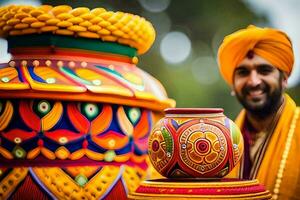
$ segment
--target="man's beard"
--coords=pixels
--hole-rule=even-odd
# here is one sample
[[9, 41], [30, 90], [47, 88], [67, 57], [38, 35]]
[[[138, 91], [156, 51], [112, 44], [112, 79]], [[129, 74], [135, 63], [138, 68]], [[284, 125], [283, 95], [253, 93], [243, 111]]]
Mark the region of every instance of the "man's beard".
[[265, 101], [262, 105], [251, 105], [251, 104], [246, 98], [248, 92], [255, 89], [259, 89], [258, 88], [244, 87], [242, 90], [242, 94], [237, 93], [237, 97], [239, 101], [249, 113], [262, 119], [272, 114], [276, 113], [282, 102], [282, 89], [281, 82], [278, 83], [279, 87], [275, 88], [274, 92], [270, 92], [271, 90], [270, 86], [268, 84], [262, 83], [262, 85], [256, 87], [260, 87], [267, 96], [266, 100]]

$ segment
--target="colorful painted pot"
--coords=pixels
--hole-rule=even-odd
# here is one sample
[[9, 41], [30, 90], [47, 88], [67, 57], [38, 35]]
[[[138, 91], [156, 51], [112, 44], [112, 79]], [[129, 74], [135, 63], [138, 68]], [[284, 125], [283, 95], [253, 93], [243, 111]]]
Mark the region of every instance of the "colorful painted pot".
[[223, 177], [230, 172], [239, 161], [243, 153], [243, 139], [240, 131], [236, 125], [228, 118], [223, 113], [223, 109], [212, 109], [173, 108], [165, 110], [166, 116], [155, 125], [149, 138], [149, 155], [151, 162], [156, 170], [162, 175], [169, 178], [192, 177], [204, 178]]
[[127, 199], [127, 193], [135, 190], [141, 180], [148, 176], [147, 140], [154, 122], [161, 116], [165, 108], [174, 106], [174, 100], [168, 98], [162, 85], [154, 78], [136, 66], [138, 60], [136, 56], [147, 51], [154, 41], [155, 33], [151, 24], [143, 18], [128, 13], [107, 11], [102, 8], [91, 9], [82, 7], [73, 9], [69, 6], [42, 6], [37, 7], [27, 6], [8, 6], [0, 8], [0, 36], [8, 39], [8, 50], [12, 55], [12, 60], [0, 66], [0, 199]]

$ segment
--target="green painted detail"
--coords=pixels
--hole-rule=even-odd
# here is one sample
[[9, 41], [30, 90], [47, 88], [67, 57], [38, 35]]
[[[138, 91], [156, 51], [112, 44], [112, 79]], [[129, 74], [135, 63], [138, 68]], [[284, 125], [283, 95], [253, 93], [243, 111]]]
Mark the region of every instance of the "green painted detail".
[[140, 118], [141, 116], [141, 110], [138, 108], [125, 107], [125, 111], [128, 118], [133, 125], [137, 125], [136, 124]]
[[139, 85], [131, 82], [125, 78], [124, 77], [124, 76], [116, 71], [117, 70], [110, 69], [106, 67], [100, 66], [96, 66], [97, 68], [109, 73], [115, 77], [120, 79], [120, 80], [124, 81], [131, 86], [140, 91], [143, 91], [145, 87], [144, 85]]
[[7, 77], [2, 77], [1, 80], [2, 82], [7, 83], [11, 80]]
[[97, 104], [91, 103], [81, 103], [81, 111], [85, 117], [86, 116], [89, 120], [92, 120], [96, 118], [99, 114], [99, 108]]
[[52, 46], [62, 48], [78, 49], [95, 51], [100, 52], [115, 54], [122, 55], [130, 57], [133, 57], [137, 55], [137, 49], [124, 45], [119, 44], [114, 42], [104, 42], [99, 39], [93, 39], [77, 37], [78, 38], [67, 36], [56, 35], [50, 34], [31, 34], [33, 35], [11, 36], [7, 38], [8, 42], [8, 49], [19, 47], [40, 47], [44, 46], [48, 47]]
[[35, 101], [33, 105], [33, 109], [38, 116], [42, 118], [43, 117], [49, 113], [51, 111], [52, 107], [51, 103], [49, 101], [45, 100], [40, 100], [42, 101]]
[[234, 144], [239, 144], [241, 135], [239, 128], [231, 121], [230, 120], [230, 124], [231, 130], [232, 140]]
[[54, 78], [47, 78], [46, 81], [48, 84], [52, 84], [56, 82], [56, 79]]
[[104, 160], [107, 162], [112, 162], [116, 156], [116, 155], [115, 151], [111, 150], [110, 150], [106, 151], [106, 152], [104, 156]]
[[164, 126], [161, 130], [161, 131], [166, 143], [166, 148], [167, 152], [172, 153], [173, 149], [173, 142], [172, 138], [170, 134]]
[[20, 146], [16, 146], [13, 150], [13, 155], [14, 153], [15, 158], [17, 158], [21, 159], [26, 157], [26, 151], [22, 148]]
[[71, 69], [67, 67], [61, 67], [59, 68], [61, 72], [62, 72], [73, 79], [83, 84], [87, 85], [91, 85], [91, 82], [88, 81], [77, 76], [77, 74]]
[[88, 181], [87, 177], [81, 174], [79, 174], [79, 175], [75, 177], [75, 180], [79, 186], [84, 187]]
[[100, 86], [102, 83], [102, 81], [98, 79], [96, 79], [92, 81], [93, 84], [97, 86]]
[[123, 79], [124, 79], [122, 75], [116, 71], [108, 68], [107, 67], [99, 66], [95, 66], [98, 68], [104, 71], [115, 75]]

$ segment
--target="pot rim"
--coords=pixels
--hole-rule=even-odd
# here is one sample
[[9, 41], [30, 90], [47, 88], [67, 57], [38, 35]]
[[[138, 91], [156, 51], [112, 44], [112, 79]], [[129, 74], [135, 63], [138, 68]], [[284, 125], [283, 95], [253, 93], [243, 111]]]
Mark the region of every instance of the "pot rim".
[[223, 113], [224, 111], [224, 109], [220, 108], [168, 108], [164, 110], [165, 114], [208, 114]]

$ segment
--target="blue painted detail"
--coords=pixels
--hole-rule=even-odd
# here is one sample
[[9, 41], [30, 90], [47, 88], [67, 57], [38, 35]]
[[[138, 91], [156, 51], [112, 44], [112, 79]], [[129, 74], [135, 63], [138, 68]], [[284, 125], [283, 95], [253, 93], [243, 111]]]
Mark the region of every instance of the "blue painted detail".
[[117, 132], [122, 135], [127, 135], [123, 133], [119, 126], [118, 120], [117, 117], [117, 109], [119, 106], [120, 105], [112, 104], [111, 104], [113, 111], [113, 118], [109, 128], [108, 127], [107, 131], [109, 130]]
[[[147, 109], [146, 113], [147, 111], [147, 120], [148, 118], [147, 122], [148, 120], [148, 125], [150, 128], [148, 133], [147, 134], [147, 135], [150, 134], [151, 130], [153, 126], [153, 123], [151, 115], [152, 114], [150, 110], [149, 112]], [[142, 112], [144, 112], [143, 110]]]
[[[42, 139], [44, 143], [44, 147], [54, 152], [62, 145], [48, 138], [40, 131], [36, 137], [27, 141], [23, 141], [19, 146], [23, 148], [27, 153], [38, 146], [38, 140]], [[84, 135], [75, 141], [70, 142], [64, 145], [71, 153], [76, 151], [82, 149], [82, 145], [85, 138], [88, 140], [88, 149], [100, 153], [104, 153], [108, 150], [98, 146], [98, 145], [91, 140], [91, 136], [88, 134]], [[33, 131], [28, 127], [27, 127], [20, 116], [19, 110], [19, 106], [20, 100], [11, 100], [14, 108], [14, 114], [13, 112], [12, 122], [19, 122], [17, 123], [10, 123], [7, 128], [3, 131], [4, 133], [12, 129], [19, 129], [30, 132]], [[71, 102], [62, 102], [63, 108], [63, 113], [59, 121], [49, 132], [61, 129], [66, 129], [71, 131], [77, 134], [77, 131], [73, 125], [68, 117], [67, 112], [67, 104]], [[139, 149], [137, 145], [135, 145], [132, 137], [130, 137], [128, 144], [124, 147], [120, 149], [115, 150], [116, 155], [121, 155], [132, 152], [136, 155], [143, 155], [147, 153], [147, 150], [143, 150]], [[117, 132], [121, 135], [125, 135], [120, 129], [118, 124], [117, 117], [117, 108], [121, 105], [111, 104], [113, 111], [113, 117], [112, 122], [110, 126], [107, 130], [109, 130]], [[1, 142], [1, 146], [9, 151], [13, 151], [16, 145], [15, 143], [10, 141], [6, 139], [0, 134]], [[151, 115], [151, 111], [141, 109], [141, 113], [147, 112], [147, 122], [150, 128], [153, 123]], [[149, 129], [145, 137], [140, 139], [145, 139], [149, 135], [151, 130]], [[176, 123], [176, 127], [178, 126]]]
[[23, 142], [18, 146], [20, 146], [27, 152], [31, 151], [32, 150], [38, 146], [37, 144], [38, 140], [38, 137], [35, 137], [31, 139]]
[[108, 150], [100, 147], [92, 141], [90, 135], [89, 135], [86, 137], [88, 141], [88, 146], [87, 148], [95, 152], [100, 153], [104, 153]]
[[38, 82], [45, 83], [47, 82], [40, 77], [38, 76], [34, 73], [34, 67], [30, 66], [29, 65], [28, 70], [29, 72], [31, 77], [36, 81]]
[[24, 82], [24, 77], [23, 79], [22, 74], [19, 67], [14, 68], [17, 70], [19, 80], [22, 82]]
[[[19, 101], [21, 100], [10, 100], [12, 103], [14, 111], [13, 114], [11, 121], [8, 126], [7, 126], [3, 132], [7, 132], [12, 129], [20, 129], [29, 132], [33, 130], [29, 128], [24, 122], [21, 116], [20, 117], [19, 108]], [[18, 123], [13, 123], [13, 122], [17, 122]]]
[[131, 152], [133, 146], [133, 142], [131, 139], [126, 146], [120, 149], [116, 150], [115, 151], [115, 152], [117, 155], [121, 155]]
[[144, 155], [148, 153], [148, 150], [146, 150], [142, 151], [142, 150], [138, 148], [138, 145], [137, 147], [135, 143], [134, 146], [134, 154], [139, 156]]
[[226, 117], [225, 120], [225, 127], [226, 127], [230, 130], [231, 129], [230, 125], [230, 121], [229, 118]]
[[0, 135], [1, 141], [1, 147], [2, 147], [7, 150], [11, 152], [12, 152], [14, 148], [16, 145], [16, 144], [8, 140]]
[[68, 116], [67, 111], [67, 104], [71, 102], [61, 102], [63, 106], [63, 113], [60, 119], [57, 123], [55, 123], [57, 124], [48, 131], [52, 131], [60, 129], [68, 129], [68, 130], [73, 132], [76, 133], [77, 131], [75, 127], [73, 125]]
[[82, 149], [82, 146], [84, 139], [83, 137], [79, 139], [68, 143], [65, 145], [64, 146], [72, 153], [78, 150]]
[[44, 143], [44, 147], [52, 151], [53, 152], [55, 152], [61, 145], [57, 143], [56, 142], [51, 140], [51, 139], [44, 137], [42, 139]]
[[173, 126], [176, 130], [180, 127], [179, 126], [174, 119], [171, 119], [171, 122]]

